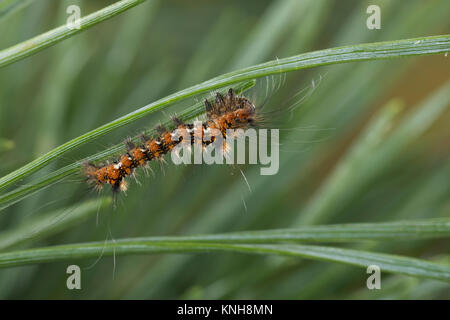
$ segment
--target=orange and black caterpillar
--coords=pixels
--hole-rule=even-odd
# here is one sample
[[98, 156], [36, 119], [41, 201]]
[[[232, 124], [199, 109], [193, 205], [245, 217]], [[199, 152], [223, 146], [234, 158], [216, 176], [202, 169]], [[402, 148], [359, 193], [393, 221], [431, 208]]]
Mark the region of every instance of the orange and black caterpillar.
[[[182, 141], [183, 136], [177, 141], [172, 140], [173, 132], [177, 129], [186, 132], [185, 137], [190, 136], [191, 139], [190, 144], [194, 144], [194, 125], [184, 123], [176, 117], [172, 118], [175, 125], [174, 130], [167, 130], [160, 126], [156, 128], [157, 132], [157, 136], [153, 138], [149, 138], [144, 135], [141, 135], [142, 144], [138, 146], [134, 145], [129, 139], [125, 143], [127, 152], [119, 157], [119, 159], [109, 164], [101, 165], [97, 165], [90, 163], [85, 163], [83, 167], [83, 171], [89, 183], [94, 184], [97, 189], [101, 189], [104, 184], [110, 184], [114, 192], [127, 189], [127, 184], [124, 179], [132, 174], [136, 168], [146, 166], [151, 161], [155, 159], [160, 159], [169, 152]], [[206, 121], [202, 123], [202, 138], [205, 136], [205, 132], [209, 129], [219, 129], [225, 139], [227, 129], [245, 129], [253, 125], [257, 119], [256, 109], [252, 102], [244, 97], [236, 95], [231, 87], [225, 96], [217, 92], [215, 99], [211, 104], [206, 98], [204, 102], [206, 110]], [[213, 142], [213, 137], [209, 141], [202, 139], [202, 145], [207, 145]]]

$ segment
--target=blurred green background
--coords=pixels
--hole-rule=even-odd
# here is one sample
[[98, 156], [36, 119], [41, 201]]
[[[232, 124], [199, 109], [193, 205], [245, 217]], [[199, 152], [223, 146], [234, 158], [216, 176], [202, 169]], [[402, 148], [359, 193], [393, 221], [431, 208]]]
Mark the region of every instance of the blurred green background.
[[[33, 247], [144, 236], [206, 234], [231, 231], [288, 228], [306, 224], [323, 224], [349, 222], [378, 222], [450, 216], [450, 114], [449, 109], [430, 125], [406, 135], [392, 148], [384, 148], [391, 136], [383, 133], [375, 148], [368, 147], [352, 159], [349, 155], [373, 119], [385, 105], [403, 110], [393, 123], [392, 132], [450, 79], [449, 57], [440, 55], [330, 66], [289, 73], [285, 83], [268, 102], [273, 106], [283, 105], [300, 90], [322, 77], [320, 84], [296, 111], [289, 123], [290, 130], [283, 131], [279, 173], [274, 176], [260, 176], [257, 165], [243, 168], [252, 189], [250, 193], [238, 170], [224, 166], [175, 166], [169, 162], [164, 171], [153, 164], [154, 176], [137, 175], [141, 185], [132, 181], [128, 193], [119, 197], [117, 210], [107, 207], [73, 223], [60, 232], [33, 241]], [[449, 33], [450, 1], [387, 1], [279, 0], [149, 1], [39, 53], [0, 70], [0, 176], [7, 174], [62, 143], [166, 95], [229, 71], [266, 61], [310, 51], [338, 46]], [[72, 262], [82, 267], [82, 291], [66, 289], [66, 262], [0, 270], [0, 298], [124, 298], [251, 299], [450, 298], [450, 285], [442, 282], [383, 273], [382, 290], [367, 291], [365, 270], [345, 265], [283, 257], [213, 253], [207, 254], [130, 256], [110, 257]], [[5, 48], [65, 23], [67, 5], [78, 4], [83, 15], [100, 9], [114, 1], [37, 0], [0, 21], [0, 48]], [[0, 227], [3, 231], [38, 220], [45, 213], [97, 197], [78, 176], [50, 187], [7, 209], [0, 217]], [[35, 177], [99, 151], [141, 131], [198, 100], [182, 102], [167, 112], [154, 114], [70, 153], [37, 173]], [[422, 258], [439, 257], [440, 261], [449, 261], [450, 243], [443, 239], [344, 246]], [[366, 9], [369, 4], [380, 5], [382, 17], [381, 30], [368, 30]]]

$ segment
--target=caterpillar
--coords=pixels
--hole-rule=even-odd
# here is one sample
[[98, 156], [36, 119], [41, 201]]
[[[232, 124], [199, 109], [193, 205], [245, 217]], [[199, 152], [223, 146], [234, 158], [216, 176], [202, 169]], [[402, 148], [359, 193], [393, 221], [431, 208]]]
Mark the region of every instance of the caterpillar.
[[[135, 170], [140, 167], [146, 167], [152, 160], [161, 160], [165, 155], [169, 153], [180, 143], [188, 143], [192, 145], [195, 143], [195, 138], [194, 125], [185, 123], [176, 117], [171, 117], [175, 127], [173, 130], [164, 129], [161, 125], [156, 128], [157, 136], [150, 138], [144, 134], [140, 135], [142, 144], [138, 145], [133, 144], [129, 139], [125, 141], [126, 152], [118, 157], [119, 158], [111, 163], [96, 165], [87, 161], [83, 165], [83, 172], [86, 177], [89, 184], [93, 185], [98, 190], [102, 189], [104, 185], [111, 185], [113, 192], [125, 191], [127, 188], [127, 183], [126, 178], [133, 174]], [[254, 104], [247, 98], [243, 96], [236, 95], [231, 87], [225, 96], [217, 92], [214, 101], [204, 100], [206, 115], [206, 121], [202, 122], [202, 137], [201, 142], [204, 147], [214, 142], [214, 137], [206, 138], [206, 132], [212, 129], [219, 130], [225, 138], [228, 129], [246, 129], [256, 124], [260, 118]], [[173, 139], [175, 130], [180, 130], [177, 132], [185, 132], [177, 139]], [[187, 137], [187, 141], [183, 141], [183, 137]]]

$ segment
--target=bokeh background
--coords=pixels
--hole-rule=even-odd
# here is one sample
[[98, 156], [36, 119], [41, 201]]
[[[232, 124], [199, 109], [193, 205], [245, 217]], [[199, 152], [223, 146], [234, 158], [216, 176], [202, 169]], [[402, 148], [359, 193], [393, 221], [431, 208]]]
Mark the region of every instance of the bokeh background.
[[[154, 176], [137, 175], [142, 185], [132, 182], [127, 195], [119, 197], [117, 211], [109, 206], [70, 223], [62, 231], [21, 244], [22, 248], [143, 236], [205, 234], [221, 232], [295, 227], [304, 224], [323, 224], [349, 222], [378, 222], [450, 216], [450, 114], [448, 110], [422, 133], [405, 140], [395, 149], [384, 150], [380, 140], [377, 162], [371, 163], [374, 153], [360, 156], [349, 174], [336, 178], [335, 173], [378, 112], [387, 105], [402, 109], [392, 129], [417, 110], [450, 79], [449, 57], [440, 55], [330, 66], [289, 73], [283, 86], [274, 93], [269, 103], [275, 106], [283, 105], [299, 91], [321, 78], [321, 82], [296, 111], [283, 135], [280, 170], [276, 176], [260, 176], [258, 166], [242, 167], [252, 188], [250, 192], [237, 169], [223, 166], [165, 166], [165, 174], [157, 164], [153, 166]], [[425, 1], [241, 0], [149, 1], [22, 61], [0, 69], [0, 176], [5, 175], [64, 142], [171, 93], [229, 71], [281, 57], [337, 46], [449, 33], [450, 1]], [[8, 298], [97, 298], [278, 299], [343, 299], [450, 298], [450, 286], [446, 283], [383, 273], [382, 290], [369, 291], [365, 286], [367, 275], [364, 269], [339, 264], [283, 257], [213, 253], [207, 254], [132, 256], [116, 257], [115, 266], [111, 257], [73, 262], [82, 267], [82, 290], [66, 290], [66, 262], [0, 270], [0, 298]], [[114, 1], [39, 0], [0, 20], [0, 48], [5, 48], [65, 23], [69, 4], [79, 4], [83, 15], [100, 9]], [[0, 217], [0, 232], [37, 221], [47, 213], [97, 197], [86, 187], [80, 175], [44, 190], [9, 208]], [[106, 148], [158, 122], [167, 120], [172, 111], [154, 114], [70, 153], [37, 173], [31, 179]], [[441, 240], [352, 245], [345, 246], [448, 262], [449, 242]], [[382, 26], [381, 30], [368, 30], [366, 8], [370, 3], [381, 6]], [[179, 111], [195, 102], [195, 98], [173, 107]]]

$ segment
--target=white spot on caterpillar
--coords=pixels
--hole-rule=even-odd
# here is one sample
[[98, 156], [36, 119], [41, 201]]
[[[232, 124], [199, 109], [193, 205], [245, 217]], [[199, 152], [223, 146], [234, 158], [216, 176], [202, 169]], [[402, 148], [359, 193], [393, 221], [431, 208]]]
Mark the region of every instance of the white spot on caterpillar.
[[114, 165], [114, 169], [118, 170], [119, 169], [121, 168], [122, 164], [120, 161], [119, 163], [118, 163]]
[[122, 191], [126, 191], [128, 188], [128, 183], [124, 180], [123, 179], [120, 183], [120, 190]]

